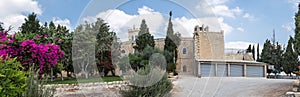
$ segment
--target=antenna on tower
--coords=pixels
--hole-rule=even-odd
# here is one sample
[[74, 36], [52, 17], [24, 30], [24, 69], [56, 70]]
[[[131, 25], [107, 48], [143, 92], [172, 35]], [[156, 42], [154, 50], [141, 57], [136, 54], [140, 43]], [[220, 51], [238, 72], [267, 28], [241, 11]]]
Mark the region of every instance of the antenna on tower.
[[275, 36], [275, 29], [273, 29], [273, 35], [272, 42], [273, 40], [273, 44], [274, 46], [276, 41]]
[[135, 30], [135, 25], [133, 25], [133, 30]]

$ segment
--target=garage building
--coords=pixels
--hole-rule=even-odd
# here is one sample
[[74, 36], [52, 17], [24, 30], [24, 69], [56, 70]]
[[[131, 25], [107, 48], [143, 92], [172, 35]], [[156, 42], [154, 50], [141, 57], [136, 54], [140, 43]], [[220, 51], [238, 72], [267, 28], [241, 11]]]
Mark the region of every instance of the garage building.
[[197, 75], [203, 77], [266, 77], [266, 72], [267, 68], [266, 63], [252, 61], [238, 60], [230, 60], [206, 59], [199, 59], [196, 61], [197, 71]]

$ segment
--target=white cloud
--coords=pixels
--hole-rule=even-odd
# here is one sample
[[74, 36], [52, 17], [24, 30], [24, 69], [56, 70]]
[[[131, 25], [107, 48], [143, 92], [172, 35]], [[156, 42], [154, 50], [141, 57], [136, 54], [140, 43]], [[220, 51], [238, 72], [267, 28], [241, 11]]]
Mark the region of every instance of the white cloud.
[[242, 11], [239, 7], [233, 8], [235, 9], [230, 9], [228, 6], [224, 5], [216, 5], [212, 7], [212, 9], [217, 16], [227, 17], [234, 18], [238, 15], [242, 13]]
[[95, 22], [96, 20], [96, 18], [101, 18], [105, 20], [110, 26], [112, 30], [116, 32], [119, 38], [120, 36], [121, 40], [125, 40], [127, 39], [127, 35], [128, 29], [131, 29], [134, 25], [137, 29], [138, 28], [143, 18], [144, 19], [145, 19], [151, 34], [157, 34], [162, 30], [161, 27], [166, 24], [163, 24], [166, 22], [162, 14], [158, 12], [157, 12], [150, 8], [146, 6], [142, 6], [144, 7], [138, 9], [138, 15], [130, 15], [126, 13], [123, 11], [116, 9], [111, 9], [104, 12], [101, 12], [95, 16], [84, 17], [83, 20], [84, 21], [91, 22]]
[[218, 18], [220, 25], [222, 29], [222, 31], [223, 29], [225, 33], [229, 33], [232, 32], [233, 28], [233, 27], [226, 23], [225, 23], [223, 18], [221, 17], [219, 18]]
[[256, 18], [252, 15], [248, 13], [245, 13], [243, 16], [243, 18], [248, 19], [250, 21], [256, 20], [254, 19]]
[[[239, 15], [244, 11], [238, 7], [232, 8], [229, 7], [225, 4], [230, 0], [206, 0], [207, 2], [207, 3], [200, 0], [200, 1], [196, 7], [196, 9], [200, 10], [202, 10], [200, 11], [205, 10], [203, 11], [209, 14], [214, 14], [221, 17], [225, 17], [234, 18], [238, 15]], [[212, 10], [209, 10], [210, 9]]]
[[138, 12], [140, 15], [145, 14], [151, 14], [155, 11], [154, 10], [146, 6], [141, 7], [143, 8], [138, 8]]
[[4, 23], [4, 27], [6, 28], [10, 26], [12, 26], [14, 27], [13, 31], [18, 29], [24, 21], [24, 20], [27, 16], [28, 13], [34, 12], [39, 15], [43, 14], [40, 6], [37, 1], [31, 0], [0, 0], [0, 21]]
[[293, 24], [292, 22], [284, 24], [281, 26], [281, 27], [285, 29], [290, 32], [291, 31], [294, 29]]
[[299, 0], [288, 0], [289, 3], [293, 4], [293, 7], [296, 8], [298, 7], [298, 3], [300, 2]]
[[210, 5], [218, 5], [223, 4], [229, 1], [230, 0], [206, 0], [209, 6]]
[[54, 17], [56, 18], [52, 18], [54, 19], [52, 20], [55, 25], [57, 26], [59, 23], [61, 25], [66, 26], [67, 29], [72, 30], [72, 27], [69, 19], [61, 19], [57, 17]]
[[[173, 20], [174, 30], [179, 32], [183, 35], [181, 36], [188, 37], [192, 37], [194, 31], [194, 27], [197, 25], [200, 25], [200, 27], [203, 23], [206, 26], [208, 26], [210, 31], [221, 31], [221, 30], [220, 26], [225, 25], [227, 25], [224, 27], [228, 28], [226, 27], [229, 26], [222, 21], [219, 21], [218, 18], [214, 17], [195, 18], [191, 18], [189, 19], [185, 17], [180, 17], [182, 18], [176, 18]], [[225, 34], [231, 32], [230, 28], [229, 30], [226, 29]]]
[[[155, 37], [164, 37], [166, 33], [166, 29], [168, 24], [168, 19], [169, 17], [161, 15], [163, 14], [161, 13], [156, 11], [146, 6], [142, 6], [144, 7], [138, 9], [138, 14], [136, 15], [130, 15], [126, 13], [123, 11], [116, 9], [110, 9], [106, 11], [102, 12], [101, 12], [95, 16], [91, 16], [85, 17], [81, 20], [89, 22], [95, 22], [97, 18], [101, 18], [105, 20], [110, 26], [113, 31], [117, 32], [118, 37], [121, 38], [122, 41], [127, 40], [127, 35], [128, 29], [131, 29], [135, 24], [135, 28], [139, 28], [142, 19], [145, 19], [147, 24], [150, 31], [150, 33], [154, 34]], [[222, 30], [224, 30], [225, 34], [232, 32], [233, 29], [229, 24], [225, 23], [223, 18], [212, 17], [192, 18], [187, 18], [183, 16], [183, 17], [172, 18], [174, 33], [179, 32], [185, 37], [192, 37], [194, 27], [197, 25], [201, 25], [204, 24], [205, 26], [209, 26], [209, 30], [211, 31], [218, 32]]]
[[241, 32], [244, 32], [244, 29], [240, 27], [238, 27], [237, 30]]

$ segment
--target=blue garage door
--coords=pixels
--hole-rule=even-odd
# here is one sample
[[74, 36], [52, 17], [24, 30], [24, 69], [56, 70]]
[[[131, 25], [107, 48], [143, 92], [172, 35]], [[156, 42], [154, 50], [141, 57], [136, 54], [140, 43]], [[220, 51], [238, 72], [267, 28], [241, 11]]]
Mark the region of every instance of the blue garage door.
[[222, 77], [223, 76], [227, 76], [228, 73], [227, 70], [228, 72], [227, 65], [223, 64], [218, 64], [217, 67], [217, 76]]
[[246, 74], [247, 77], [264, 77], [264, 70], [263, 66], [251, 66], [247, 65], [246, 70], [247, 73]]
[[234, 64], [230, 65], [230, 76], [235, 77], [243, 77], [243, 65], [232, 65]]
[[206, 77], [211, 76], [215, 76], [215, 65], [207, 64], [201, 64], [200, 68], [201, 74], [201, 76]]

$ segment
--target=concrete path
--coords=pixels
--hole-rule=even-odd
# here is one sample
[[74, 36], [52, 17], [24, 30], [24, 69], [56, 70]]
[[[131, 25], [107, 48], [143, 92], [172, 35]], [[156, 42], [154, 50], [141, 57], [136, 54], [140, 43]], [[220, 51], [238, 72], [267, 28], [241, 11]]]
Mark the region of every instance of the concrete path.
[[286, 97], [284, 95], [287, 91], [291, 91], [292, 87], [292, 81], [294, 80], [288, 79], [274, 79], [258, 78], [254, 78], [232, 77], [206, 77], [198, 78], [193, 76], [189, 76], [183, 75], [185, 76], [179, 76], [178, 80], [174, 82], [175, 86], [174, 85], [174, 90], [172, 91], [173, 97], [283, 97], [281, 96]]

